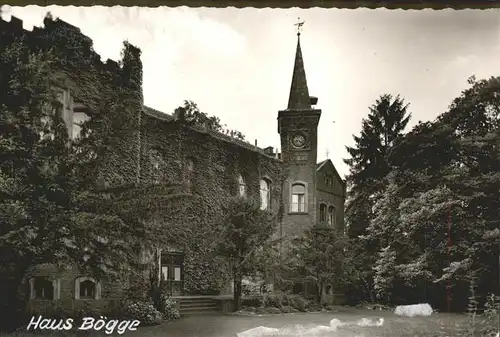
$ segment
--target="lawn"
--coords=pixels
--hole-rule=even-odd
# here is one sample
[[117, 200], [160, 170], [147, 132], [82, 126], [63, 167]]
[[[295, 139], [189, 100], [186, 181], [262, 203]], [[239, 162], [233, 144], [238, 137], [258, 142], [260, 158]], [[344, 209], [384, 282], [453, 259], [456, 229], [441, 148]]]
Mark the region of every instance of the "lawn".
[[[339, 337], [445, 337], [455, 337], [467, 331], [467, 315], [436, 313], [429, 317], [400, 317], [389, 311], [379, 311], [354, 309], [339, 307], [338, 312], [289, 314], [266, 316], [255, 316], [213, 315], [184, 317], [177, 321], [170, 322], [157, 326], [140, 328], [136, 331], [123, 333], [123, 336], [158, 337], [237, 337], [237, 334], [246, 330], [261, 326], [280, 329], [280, 333], [273, 335], [256, 335], [252, 337], [271, 336], [299, 336], [322, 337], [330, 336]], [[329, 326], [333, 317], [348, 324], [338, 327], [336, 331], [320, 332], [317, 326]], [[355, 323], [364, 318], [375, 322], [383, 318], [384, 322], [381, 326], [360, 326]], [[77, 336], [75, 331], [60, 333], [55, 331], [49, 335], [53, 336]], [[31, 337], [37, 334], [25, 332], [7, 335], [10, 337]], [[106, 336], [103, 331], [83, 334], [87, 336]]]

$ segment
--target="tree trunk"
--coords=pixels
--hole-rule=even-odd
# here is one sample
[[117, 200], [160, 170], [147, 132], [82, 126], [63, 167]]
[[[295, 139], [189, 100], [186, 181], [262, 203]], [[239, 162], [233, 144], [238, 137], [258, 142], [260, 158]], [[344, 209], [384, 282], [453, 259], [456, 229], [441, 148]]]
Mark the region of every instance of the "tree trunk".
[[320, 306], [322, 304], [323, 292], [323, 284], [320, 282], [318, 282], [317, 285], [318, 289], [317, 290], [317, 302]]
[[241, 303], [242, 287], [242, 278], [240, 272], [241, 271], [234, 271], [233, 273], [234, 277], [233, 282], [234, 289], [233, 296], [233, 307], [234, 311], [236, 311], [240, 310]]

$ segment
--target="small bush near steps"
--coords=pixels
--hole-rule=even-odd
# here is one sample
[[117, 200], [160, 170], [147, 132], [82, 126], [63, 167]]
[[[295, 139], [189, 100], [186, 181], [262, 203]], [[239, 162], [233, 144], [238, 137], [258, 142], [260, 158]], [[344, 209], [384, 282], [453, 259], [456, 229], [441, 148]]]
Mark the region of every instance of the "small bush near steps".
[[123, 312], [126, 317], [137, 320], [141, 322], [140, 324], [144, 326], [161, 324], [163, 320], [162, 314], [152, 304], [135, 300], [137, 301], [126, 301]]
[[164, 320], [175, 320], [180, 318], [180, 314], [176, 306], [176, 302], [168, 297], [167, 295], [163, 294], [161, 296], [161, 307], [159, 311], [162, 313], [162, 316]]

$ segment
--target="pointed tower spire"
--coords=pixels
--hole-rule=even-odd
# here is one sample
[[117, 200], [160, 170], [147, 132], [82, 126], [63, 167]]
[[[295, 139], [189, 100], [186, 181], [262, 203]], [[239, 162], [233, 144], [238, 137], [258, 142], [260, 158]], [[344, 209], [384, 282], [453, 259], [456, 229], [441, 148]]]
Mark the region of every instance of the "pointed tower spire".
[[301, 22], [299, 17], [298, 19], [299, 21], [294, 25], [297, 26], [297, 36], [298, 38], [292, 80], [289, 98], [288, 107], [289, 110], [293, 110], [310, 109], [311, 105], [307, 83], [300, 43], [300, 37], [301, 31], [304, 21]]

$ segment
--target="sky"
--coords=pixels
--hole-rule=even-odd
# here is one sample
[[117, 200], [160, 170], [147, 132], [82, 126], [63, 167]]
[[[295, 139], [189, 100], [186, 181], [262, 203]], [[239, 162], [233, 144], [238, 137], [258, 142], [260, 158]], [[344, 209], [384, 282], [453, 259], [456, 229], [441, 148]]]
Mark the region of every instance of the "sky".
[[345, 147], [353, 145], [353, 135], [359, 135], [362, 119], [366, 117], [372, 104], [382, 94], [400, 95], [409, 105], [412, 118], [407, 130], [420, 121], [435, 120], [467, 86], [466, 79], [474, 74], [479, 79], [500, 75], [500, 10], [427, 10], [313, 9], [195, 8], [183, 7], [171, 8], [109, 7], [39, 6], [13, 7], [3, 6], [2, 17], [7, 20], [13, 15], [23, 20], [25, 29], [40, 26], [47, 11], [80, 29], [94, 41], [94, 48], [104, 62], [107, 58], [119, 61], [124, 39], [141, 48], [144, 72], [143, 85], [145, 105], [170, 114], [187, 99], [196, 102], [202, 111], [219, 117], [228, 128], [241, 131], [252, 144], [257, 138], [259, 147], [280, 147], [276, 114], [287, 107], [297, 40], [295, 24], [299, 16], [304, 22], [301, 43], [310, 94], [319, 98], [317, 108], [322, 109], [318, 139], [318, 161], [330, 158], [342, 177], [349, 172], [342, 159], [348, 157]]

